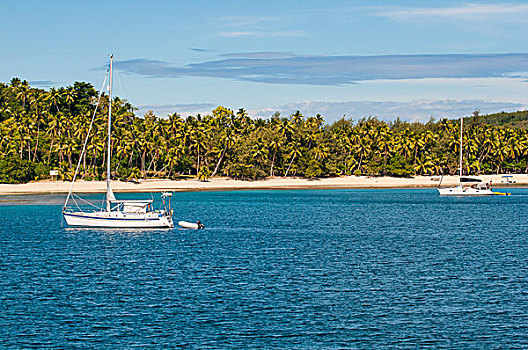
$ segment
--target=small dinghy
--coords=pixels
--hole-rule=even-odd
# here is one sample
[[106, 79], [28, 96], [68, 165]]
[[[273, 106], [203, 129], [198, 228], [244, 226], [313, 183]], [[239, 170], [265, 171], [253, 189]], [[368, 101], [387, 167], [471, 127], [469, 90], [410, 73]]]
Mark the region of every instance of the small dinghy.
[[178, 225], [184, 228], [191, 229], [204, 229], [204, 225], [199, 221], [196, 223], [192, 223], [184, 221], [180, 221], [179, 220]]

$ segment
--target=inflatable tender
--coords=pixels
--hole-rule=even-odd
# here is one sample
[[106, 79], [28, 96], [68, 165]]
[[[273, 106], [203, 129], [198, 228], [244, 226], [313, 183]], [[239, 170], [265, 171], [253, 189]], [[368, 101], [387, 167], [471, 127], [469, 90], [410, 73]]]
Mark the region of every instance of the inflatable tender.
[[511, 193], [505, 192], [506, 193], [498, 192], [493, 192], [494, 195], [509, 196], [511, 195]]
[[184, 228], [191, 229], [203, 229], [205, 228], [203, 224], [199, 221], [196, 223], [192, 223], [184, 221], [180, 221], [179, 220], [178, 225]]

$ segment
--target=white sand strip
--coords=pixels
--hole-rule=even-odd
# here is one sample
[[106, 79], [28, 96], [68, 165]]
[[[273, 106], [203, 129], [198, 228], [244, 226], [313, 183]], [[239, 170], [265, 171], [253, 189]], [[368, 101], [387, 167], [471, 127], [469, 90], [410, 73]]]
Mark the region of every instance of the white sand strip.
[[[257, 181], [250, 181], [234, 180], [226, 178], [213, 178], [205, 182], [194, 180], [143, 180], [136, 184], [128, 182], [112, 181], [112, 188], [119, 192], [147, 192], [170, 191], [229, 190], [270, 189], [300, 189], [333, 188], [405, 188], [438, 187], [440, 177], [422, 176], [411, 178], [344, 176], [344, 177], [310, 180], [298, 178], [284, 178], [280, 177]], [[68, 193], [70, 182], [54, 181], [39, 181], [25, 184], [0, 184], [0, 194], [59, 193]], [[106, 192], [106, 181], [77, 181], [74, 186], [74, 192]], [[485, 175], [479, 177], [485, 182], [492, 181], [494, 187], [506, 187], [501, 182], [501, 175]], [[445, 176], [442, 181], [442, 187], [458, 184], [459, 180], [458, 176]], [[528, 186], [528, 175], [514, 175], [512, 179], [516, 181], [515, 185]]]

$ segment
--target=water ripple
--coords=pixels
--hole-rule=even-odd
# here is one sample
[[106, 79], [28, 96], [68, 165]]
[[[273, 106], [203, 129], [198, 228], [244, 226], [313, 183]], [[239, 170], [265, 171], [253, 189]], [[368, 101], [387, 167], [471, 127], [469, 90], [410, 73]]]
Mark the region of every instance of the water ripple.
[[327, 190], [178, 193], [173, 196], [179, 219], [199, 219], [208, 226], [204, 231], [70, 229], [61, 227], [60, 196], [5, 196], [0, 203], [0, 312], [0, 343], [3, 348], [161, 348], [280, 348], [295, 349], [318, 348], [528, 348], [528, 289], [527, 190], [512, 188], [513, 196], [497, 198], [439, 198], [434, 190]]

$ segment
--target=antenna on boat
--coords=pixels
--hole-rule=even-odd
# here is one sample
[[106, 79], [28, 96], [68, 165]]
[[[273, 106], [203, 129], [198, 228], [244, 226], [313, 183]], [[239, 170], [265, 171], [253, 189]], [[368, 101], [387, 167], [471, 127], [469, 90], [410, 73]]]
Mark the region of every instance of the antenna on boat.
[[112, 118], [111, 120], [112, 98], [112, 78], [113, 54], [110, 55], [109, 78], [109, 83], [108, 88], [109, 96], [108, 119], [108, 128], [107, 151], [107, 195], [106, 202], [107, 212], [111, 211], [111, 200], [115, 200], [110, 186], [111, 166], [111, 126]]
[[460, 152], [459, 165], [460, 177], [462, 177], [463, 159], [463, 151], [462, 147], [463, 143], [463, 117], [461, 117], [460, 124]]

